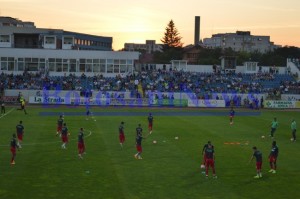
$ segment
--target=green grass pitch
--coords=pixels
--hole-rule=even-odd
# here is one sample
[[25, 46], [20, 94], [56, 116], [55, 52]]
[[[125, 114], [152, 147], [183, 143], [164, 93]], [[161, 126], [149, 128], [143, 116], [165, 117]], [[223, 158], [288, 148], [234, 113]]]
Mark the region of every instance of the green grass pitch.
[[[221, 198], [219, 199], [268, 198], [300, 198], [299, 186], [300, 182], [300, 146], [298, 141], [293, 144], [290, 140], [291, 136], [290, 123], [293, 117], [299, 122], [300, 111], [263, 110], [259, 116], [238, 116], [239, 112], [250, 111], [237, 109], [234, 125], [229, 125], [229, 116], [194, 116], [182, 115], [158, 116], [162, 112], [199, 112], [203, 111], [216, 112], [226, 112], [230, 110], [196, 109], [189, 109], [107, 108], [95, 107], [91, 109], [94, 113], [101, 112], [109, 113], [114, 112], [116, 116], [95, 116], [96, 122], [92, 119], [86, 120], [84, 107], [74, 109], [63, 107], [53, 109], [37, 107], [28, 107], [28, 115], [7, 106], [6, 110], [9, 114], [0, 118], [1, 131], [0, 136], [0, 199], [39, 199], [43, 198], [74, 199], [98, 198], [127, 199], [168, 199]], [[212, 179], [211, 174], [207, 180], [199, 167], [202, 161], [201, 153], [203, 145], [210, 139], [215, 147], [217, 179]], [[279, 148], [278, 169], [276, 174], [268, 173], [269, 168], [268, 157], [272, 142], [269, 136], [270, 124], [273, 117], [277, 117], [279, 126], [275, 136]], [[143, 147], [142, 160], [135, 160], [135, 129], [140, 122], [144, 130], [144, 135], [148, 135], [147, 124], [147, 112], [152, 112], [154, 117], [154, 129], [152, 134], [143, 141]], [[22, 150], [17, 151], [16, 165], [10, 165], [10, 154], [9, 144], [11, 137], [19, 120], [23, 120], [25, 131]], [[65, 120], [71, 133], [70, 140], [66, 150], [61, 149], [60, 138], [55, 136], [58, 116], [62, 112], [66, 113]], [[252, 154], [252, 146], [257, 146], [263, 153], [263, 177], [259, 179], [252, 178], [256, 173], [254, 160], [250, 165], [248, 162]], [[77, 157], [77, 136], [80, 126], [85, 129], [86, 154], [82, 160]], [[118, 127], [121, 121], [125, 121], [125, 129], [126, 141], [123, 149], [120, 148], [118, 137]], [[40, 116], [39, 112], [58, 112], [55, 116]], [[139, 113], [134, 116], [118, 116], [117, 113]], [[66, 115], [71, 112], [82, 113], [77, 115]], [[153, 145], [153, 139], [158, 142]], [[260, 138], [264, 135], [265, 139]]]

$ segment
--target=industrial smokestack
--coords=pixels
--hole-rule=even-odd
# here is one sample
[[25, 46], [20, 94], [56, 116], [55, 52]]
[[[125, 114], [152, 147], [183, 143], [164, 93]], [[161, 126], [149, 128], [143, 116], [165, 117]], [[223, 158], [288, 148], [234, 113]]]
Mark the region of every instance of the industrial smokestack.
[[198, 45], [198, 44], [200, 40], [200, 16], [195, 16], [195, 27], [194, 40], [194, 44], [195, 46]]

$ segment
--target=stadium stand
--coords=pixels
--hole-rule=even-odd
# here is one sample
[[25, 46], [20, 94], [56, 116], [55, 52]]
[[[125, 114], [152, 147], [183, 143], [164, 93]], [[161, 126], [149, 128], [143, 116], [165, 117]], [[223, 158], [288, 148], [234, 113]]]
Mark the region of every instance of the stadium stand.
[[[44, 89], [49, 90], [72, 90], [85, 91], [89, 90], [102, 91], [128, 91], [132, 92], [132, 97], [146, 97], [146, 91], [167, 92], [194, 92], [199, 99], [204, 98], [209, 98], [211, 93], [215, 92], [222, 93], [269, 93], [271, 97], [279, 94], [277, 93], [294, 94], [300, 94], [300, 83], [296, 81], [292, 75], [286, 74], [281, 74], [259, 73], [253, 74], [229, 73], [225, 74], [219, 73], [202, 73], [178, 71], [153, 70], [138, 72], [123, 77], [119, 75], [115, 77], [105, 77], [101, 75], [97, 75], [92, 77], [88, 77], [83, 74], [79, 77], [71, 74], [67, 76], [45, 76], [42, 74], [35, 74], [26, 72], [22, 75], [4, 74], [0, 74], [1, 89], [11, 89], [40, 90]], [[135, 80], [139, 80], [139, 85], [135, 87]]]

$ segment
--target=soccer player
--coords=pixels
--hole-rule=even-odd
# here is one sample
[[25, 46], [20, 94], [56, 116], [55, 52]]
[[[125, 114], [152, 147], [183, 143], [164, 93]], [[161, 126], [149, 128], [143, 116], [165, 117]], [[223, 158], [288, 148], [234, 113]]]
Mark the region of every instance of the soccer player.
[[208, 172], [210, 166], [212, 169], [214, 179], [215, 178], [217, 178], [215, 170], [215, 164], [214, 166], [215, 158], [214, 148], [210, 142], [209, 142], [206, 147], [204, 152], [205, 166], [206, 170], [205, 174], [206, 172], [206, 176], [208, 179]]
[[208, 147], [208, 145], [211, 145], [214, 150], [214, 147], [211, 143], [211, 141], [208, 141], [208, 143], [204, 145], [202, 150], [203, 160], [202, 165], [205, 165], [206, 161], [205, 156], [205, 151]]
[[19, 148], [22, 148], [21, 144], [23, 140], [24, 128], [22, 121], [20, 121], [19, 124], [16, 125], [16, 131], [18, 139], [18, 140], [17, 144]]
[[68, 129], [66, 125], [66, 123], [64, 123], [61, 131], [61, 138], [63, 143], [61, 147], [63, 148], [61, 149], [66, 149], [66, 145], [68, 142], [68, 137], [70, 134], [68, 131]]
[[27, 113], [27, 112], [25, 108], [25, 99], [22, 99], [21, 102], [21, 110], [23, 110], [26, 115]]
[[233, 109], [232, 107], [229, 113], [230, 125], [234, 124], [233, 123], [233, 119], [235, 115], [235, 111]]
[[80, 128], [80, 130], [78, 134], [78, 154], [79, 158], [81, 158], [82, 160], [83, 156], [82, 155], [84, 154], [85, 150], [84, 136], [84, 132], [83, 128]]
[[148, 128], [150, 135], [152, 133], [153, 121], [154, 117], [153, 119], [152, 113], [149, 113], [148, 120]]
[[279, 151], [277, 144], [276, 146], [276, 141], [274, 141], [273, 140], [272, 145], [271, 151], [269, 155], [269, 159], [271, 170], [270, 168], [269, 172], [276, 173], [277, 166], [276, 164]]
[[124, 127], [124, 123], [123, 120], [119, 126], [119, 139], [121, 148], [123, 148], [123, 145], [125, 141]]
[[142, 159], [141, 155], [143, 150], [142, 147], [142, 141], [144, 138], [142, 135], [141, 125], [139, 123], [139, 125], [136, 129], [137, 133], [136, 131], [136, 136], [135, 141], [137, 153], [134, 155], [135, 159], [139, 159], [140, 160]]
[[64, 116], [60, 115], [58, 120], [57, 121], [57, 129], [56, 136], [60, 135], [62, 130], [63, 124], [64, 122], [63, 117]]
[[19, 148], [17, 144], [16, 138], [16, 134], [13, 134], [12, 137], [10, 144], [10, 150], [12, 154], [11, 162], [9, 162], [13, 165], [15, 164], [16, 150], [18, 148]]
[[291, 125], [292, 135], [292, 139], [291, 139], [294, 143], [296, 140], [296, 123], [295, 119], [293, 119]]
[[251, 157], [251, 158], [249, 162], [250, 163], [253, 159], [255, 156], [256, 160], [256, 165], [257, 175], [253, 177], [256, 178], [261, 178], [262, 176], [261, 170], [262, 166], [262, 153], [258, 150], [256, 146], [255, 146], [252, 148], [254, 153], [253, 154]]
[[138, 124], [138, 127], [136, 129], [136, 135], [140, 134], [141, 132], [142, 134], [143, 129], [141, 128], [141, 124]]
[[2, 114], [5, 115], [5, 105], [3, 100], [1, 100], [0, 104], [1, 102], [1, 116]]
[[277, 118], [275, 117], [273, 121], [271, 123], [271, 131], [269, 136], [273, 139], [274, 138], [274, 134], [278, 126]]
[[91, 114], [89, 109], [87, 107], [86, 112], [86, 120], [89, 120], [90, 114]]

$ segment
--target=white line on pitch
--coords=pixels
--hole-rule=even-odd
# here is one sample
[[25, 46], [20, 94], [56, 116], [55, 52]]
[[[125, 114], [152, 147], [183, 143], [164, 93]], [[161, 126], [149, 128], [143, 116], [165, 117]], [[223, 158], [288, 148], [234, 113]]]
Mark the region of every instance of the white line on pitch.
[[12, 112], [14, 109], [13, 107], [12, 109], [8, 111], [8, 112], [1, 116], [0, 115], [0, 119]]

